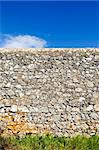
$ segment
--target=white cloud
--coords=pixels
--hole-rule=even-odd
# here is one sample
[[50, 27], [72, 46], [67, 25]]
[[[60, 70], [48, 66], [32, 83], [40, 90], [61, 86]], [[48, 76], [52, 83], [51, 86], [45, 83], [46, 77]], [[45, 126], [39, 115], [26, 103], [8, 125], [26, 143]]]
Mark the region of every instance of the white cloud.
[[3, 48], [41, 48], [46, 47], [47, 42], [45, 40], [35, 36], [27, 35], [20, 35], [14, 36], [7, 34], [3, 34], [1, 35], [0, 36], [0, 47]]

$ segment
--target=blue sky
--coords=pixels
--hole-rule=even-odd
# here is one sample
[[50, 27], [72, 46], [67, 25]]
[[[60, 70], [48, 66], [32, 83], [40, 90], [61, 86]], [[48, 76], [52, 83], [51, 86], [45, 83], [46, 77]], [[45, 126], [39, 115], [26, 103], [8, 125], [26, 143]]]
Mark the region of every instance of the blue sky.
[[[15, 46], [19, 42], [24, 43], [23, 41], [28, 41], [29, 48], [30, 47], [83, 47], [99, 47], [99, 17], [98, 13], [99, 3], [98, 1], [1, 1], [1, 22], [0, 20], [1, 26], [0, 30], [1, 38], [1, 47], [10, 46], [11, 46], [13, 41]], [[32, 45], [33, 41], [36, 44]], [[34, 45], [38, 44], [38, 42], [40, 44], [36, 46]], [[20, 47], [20, 43], [19, 43], [18, 47]], [[17, 43], [16, 42], [17, 39]]]

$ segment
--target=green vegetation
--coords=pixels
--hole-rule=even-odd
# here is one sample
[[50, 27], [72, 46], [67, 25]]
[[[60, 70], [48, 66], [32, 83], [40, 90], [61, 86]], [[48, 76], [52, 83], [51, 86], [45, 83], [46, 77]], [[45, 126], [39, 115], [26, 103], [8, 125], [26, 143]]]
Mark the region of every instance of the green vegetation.
[[50, 135], [41, 136], [33, 135], [26, 135], [26, 136], [22, 138], [16, 137], [2, 138], [1, 136], [0, 141], [0, 146], [1, 144], [3, 148], [4, 147], [7, 150], [99, 150], [99, 136], [93, 136], [89, 137], [81, 136], [71, 137], [73, 138], [67, 137], [57, 137]]

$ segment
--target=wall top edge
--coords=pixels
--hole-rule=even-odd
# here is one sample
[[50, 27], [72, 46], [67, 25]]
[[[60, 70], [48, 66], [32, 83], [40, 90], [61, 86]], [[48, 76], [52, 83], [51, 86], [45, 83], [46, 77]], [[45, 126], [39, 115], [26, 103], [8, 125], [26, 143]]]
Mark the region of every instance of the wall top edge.
[[50, 54], [54, 52], [58, 52], [56, 53], [60, 52], [58, 53], [71, 52], [86, 52], [84, 53], [89, 52], [99, 52], [99, 48], [0, 48], [0, 53], [13, 53], [24, 52], [28, 53], [26, 52], [30, 53], [37, 54]]

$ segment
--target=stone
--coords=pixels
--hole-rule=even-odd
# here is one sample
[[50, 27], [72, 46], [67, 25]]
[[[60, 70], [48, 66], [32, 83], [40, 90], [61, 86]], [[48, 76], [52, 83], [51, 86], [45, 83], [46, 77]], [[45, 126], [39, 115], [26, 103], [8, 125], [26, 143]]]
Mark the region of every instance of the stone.
[[75, 77], [77, 76], [73, 77], [73, 82], [77, 82], [78, 84], [79, 81], [77, 77]]
[[80, 62], [77, 62], [76, 65], [79, 66], [80, 64]]
[[78, 112], [79, 112], [79, 108], [75, 107], [74, 106], [71, 110], [71, 111]]
[[4, 106], [4, 104], [0, 104], [0, 108], [3, 108]]
[[18, 89], [21, 89], [22, 87], [22, 86], [18, 84], [19, 85], [16, 85], [17, 90]]
[[93, 105], [89, 105], [86, 109], [88, 111], [94, 110], [93, 109]]
[[93, 94], [93, 98], [95, 101], [99, 101], [99, 92], [94, 92]]
[[82, 92], [83, 90], [83, 89], [79, 87], [80, 88], [76, 88], [75, 91], [78, 92]]
[[23, 97], [24, 95], [25, 94], [20, 91], [19, 94], [20, 97]]
[[79, 102], [81, 102], [85, 101], [85, 98], [84, 97], [80, 97], [79, 100]]
[[15, 94], [13, 90], [11, 89], [9, 89], [8, 92], [9, 95], [12, 96]]
[[95, 55], [95, 59], [99, 61], [99, 55]]
[[11, 83], [10, 82], [6, 84], [6, 87], [11, 87]]
[[13, 112], [17, 112], [17, 105], [12, 105], [10, 111]]
[[60, 119], [60, 115], [53, 115], [52, 117], [55, 122], [59, 121]]
[[26, 67], [28, 67], [28, 69], [33, 69], [35, 66], [35, 64], [30, 64]]
[[67, 105], [66, 110], [67, 111], [71, 111], [71, 106]]
[[47, 107], [40, 107], [39, 110], [39, 112], [48, 113], [49, 112]]
[[86, 60], [91, 61], [92, 59], [92, 57], [87, 57]]
[[29, 112], [29, 109], [25, 106], [20, 106], [19, 105], [18, 110], [22, 112], [27, 113]]
[[93, 118], [91, 119], [99, 120], [99, 115], [97, 113], [93, 112], [89, 115]]
[[99, 104], [95, 105], [94, 106], [95, 111], [99, 112]]
[[32, 107], [31, 109], [30, 107], [30, 112], [38, 112], [40, 110], [36, 107]]
[[77, 129], [76, 125], [73, 124], [72, 127], [73, 130], [76, 130]]
[[78, 115], [76, 115], [75, 119], [77, 122], [78, 124], [79, 120], [80, 122], [82, 118]]
[[26, 91], [26, 95], [31, 95], [31, 89], [30, 91]]
[[11, 105], [11, 101], [10, 103], [9, 99], [3, 99], [3, 105], [7, 107], [10, 107]]
[[99, 122], [97, 122], [96, 125], [96, 127], [99, 133]]
[[3, 109], [2, 107], [0, 110], [0, 113], [4, 113], [5, 111], [4, 107]]
[[14, 66], [14, 69], [17, 69], [21, 67], [17, 64], [17, 65]]
[[83, 130], [84, 129], [85, 130], [89, 128], [89, 126], [85, 123], [84, 122], [81, 126]]
[[9, 69], [11, 72], [13, 69], [12, 65]]
[[93, 82], [92, 82], [88, 80], [89, 81], [86, 81], [87, 86], [91, 88], [94, 87], [94, 86]]

